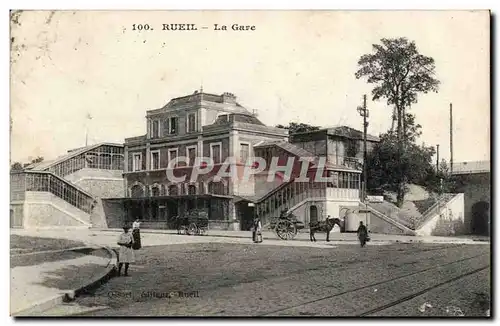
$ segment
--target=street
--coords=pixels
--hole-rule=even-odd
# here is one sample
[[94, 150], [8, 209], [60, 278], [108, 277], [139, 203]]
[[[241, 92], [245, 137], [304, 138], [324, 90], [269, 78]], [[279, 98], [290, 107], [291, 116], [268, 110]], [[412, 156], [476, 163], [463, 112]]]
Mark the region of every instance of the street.
[[130, 267], [130, 277], [114, 277], [91, 293], [79, 297], [73, 303], [51, 309], [43, 315], [79, 314], [89, 316], [366, 316], [486, 316], [490, 299], [490, 246], [455, 244], [396, 244], [361, 248], [355, 245], [338, 245], [327, 248], [285, 246], [267, 246], [263, 244], [217, 243], [187, 243], [162, 246], [146, 247], [136, 252], [137, 262]]

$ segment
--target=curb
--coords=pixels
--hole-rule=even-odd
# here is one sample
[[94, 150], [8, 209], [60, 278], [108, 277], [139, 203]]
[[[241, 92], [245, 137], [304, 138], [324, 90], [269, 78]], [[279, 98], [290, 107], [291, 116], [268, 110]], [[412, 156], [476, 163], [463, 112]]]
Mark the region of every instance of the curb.
[[90, 280], [89, 283], [73, 290], [66, 290], [57, 295], [47, 299], [42, 300], [34, 304], [30, 307], [16, 312], [11, 312], [10, 315], [15, 318], [40, 316], [42, 312], [60, 304], [69, 302], [75, 299], [75, 297], [92, 289], [108, 280], [116, 268], [117, 262], [117, 256], [114, 250], [106, 246], [99, 246], [109, 252], [110, 257], [109, 261], [103, 272], [99, 274]]

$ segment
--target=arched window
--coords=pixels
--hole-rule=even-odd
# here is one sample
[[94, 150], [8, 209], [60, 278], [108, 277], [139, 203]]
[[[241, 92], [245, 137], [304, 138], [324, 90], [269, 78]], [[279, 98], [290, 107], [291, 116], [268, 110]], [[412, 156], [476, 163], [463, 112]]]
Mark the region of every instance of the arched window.
[[138, 197], [144, 197], [144, 192], [142, 186], [138, 185], [133, 185], [131, 189], [131, 197], [137, 198]]
[[224, 190], [224, 184], [221, 182], [210, 182], [208, 186], [208, 192], [211, 194], [223, 195], [225, 194]]
[[151, 190], [151, 195], [152, 197], [156, 197], [160, 196], [160, 187], [158, 186], [153, 186]]
[[196, 195], [197, 191], [196, 190], [196, 186], [194, 185], [188, 185], [188, 195]]
[[168, 195], [170, 196], [174, 196], [178, 195], [178, 189], [177, 185], [170, 185], [168, 188]]

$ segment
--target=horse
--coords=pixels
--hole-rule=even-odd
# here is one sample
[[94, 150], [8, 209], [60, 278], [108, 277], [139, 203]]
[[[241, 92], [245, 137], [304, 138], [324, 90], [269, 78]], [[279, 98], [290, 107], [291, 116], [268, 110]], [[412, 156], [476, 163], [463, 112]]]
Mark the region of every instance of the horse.
[[324, 221], [318, 221], [309, 223], [310, 233], [310, 241], [312, 242], [316, 242], [315, 233], [318, 232], [326, 232], [326, 241], [329, 242], [329, 236], [331, 231], [336, 224], [341, 228], [342, 228], [341, 221], [339, 218], [334, 218], [332, 219], [328, 219]]
[[188, 225], [189, 225], [189, 221], [187, 216], [175, 216], [175, 227], [177, 231], [178, 236], [179, 235], [183, 234], [182, 231], [187, 229]]

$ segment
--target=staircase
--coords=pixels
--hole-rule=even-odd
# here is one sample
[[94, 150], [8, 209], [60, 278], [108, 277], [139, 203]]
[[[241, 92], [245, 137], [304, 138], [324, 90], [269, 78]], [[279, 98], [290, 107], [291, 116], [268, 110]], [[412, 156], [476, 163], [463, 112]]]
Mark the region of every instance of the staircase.
[[124, 160], [123, 145], [108, 143], [101, 143], [72, 150], [54, 160], [34, 163], [26, 167], [24, 171], [11, 174], [11, 198], [11, 226], [16, 227], [73, 226], [89, 227], [94, 225], [103, 227], [106, 223], [101, 198], [107, 198], [122, 197], [124, 193], [123, 170]]
[[292, 212], [305, 203], [312, 200], [323, 199], [326, 197], [326, 183], [302, 182], [297, 182], [291, 181], [283, 184], [256, 201], [256, 212], [261, 219], [262, 223], [265, 224], [269, 223], [271, 219], [279, 217], [284, 209], [287, 213]]
[[395, 225], [399, 225], [404, 227], [406, 231], [411, 230], [412, 233], [418, 233], [417, 231], [423, 227], [439, 213], [439, 211], [453, 200], [457, 194], [444, 194], [436, 198], [430, 198], [423, 200], [405, 202], [401, 208], [387, 201], [385, 201], [378, 203], [368, 203], [368, 207], [376, 214], [384, 219], [393, 221]]
[[15, 208], [17, 221], [21, 221], [19, 227], [30, 228], [61, 227], [82, 227], [86, 228], [91, 227], [91, 215], [96, 203], [94, 197], [86, 191], [51, 172], [26, 170], [28, 171], [16, 172], [11, 173], [11, 209]]

